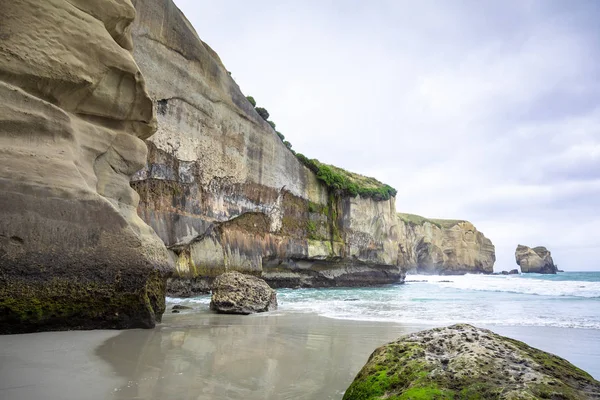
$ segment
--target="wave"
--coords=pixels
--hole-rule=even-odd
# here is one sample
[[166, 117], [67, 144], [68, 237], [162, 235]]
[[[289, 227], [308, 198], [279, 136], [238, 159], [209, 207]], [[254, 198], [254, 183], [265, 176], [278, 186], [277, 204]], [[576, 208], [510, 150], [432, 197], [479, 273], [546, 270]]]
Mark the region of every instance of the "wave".
[[596, 298], [600, 298], [600, 282], [596, 281], [568, 280], [551, 280], [527, 278], [520, 275], [474, 275], [469, 274], [461, 276], [441, 276], [419, 275], [410, 275], [407, 279], [407, 284], [428, 284], [443, 287], [464, 290], [498, 292], [502, 292], [535, 295], [548, 296]]

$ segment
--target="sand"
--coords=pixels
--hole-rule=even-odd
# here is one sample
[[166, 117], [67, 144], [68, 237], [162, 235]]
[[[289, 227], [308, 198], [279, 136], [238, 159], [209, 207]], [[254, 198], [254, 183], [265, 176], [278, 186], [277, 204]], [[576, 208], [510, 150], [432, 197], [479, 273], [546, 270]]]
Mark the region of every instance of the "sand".
[[[364, 322], [330, 319], [313, 314], [295, 313], [268, 314], [248, 316], [220, 315], [197, 311], [165, 315], [163, 324], [153, 330], [58, 332], [0, 337], [0, 400], [25, 399], [154, 399], [159, 400], [194, 399], [341, 399], [344, 391], [375, 348], [404, 334], [431, 327], [379, 322]], [[558, 328], [520, 327], [489, 327], [499, 333], [523, 340], [532, 345], [565, 357], [598, 378], [600, 374], [600, 331]]]

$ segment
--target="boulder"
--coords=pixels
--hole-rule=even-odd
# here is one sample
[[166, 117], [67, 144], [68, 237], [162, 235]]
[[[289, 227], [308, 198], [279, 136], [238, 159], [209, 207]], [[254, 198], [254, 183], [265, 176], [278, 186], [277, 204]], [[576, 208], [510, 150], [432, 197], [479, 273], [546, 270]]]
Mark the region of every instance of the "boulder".
[[505, 270], [504, 270], [500, 273], [503, 275], [509, 275], [509, 272]]
[[265, 281], [257, 277], [236, 272], [227, 272], [217, 277], [214, 281], [210, 306], [211, 309], [220, 313], [237, 314], [249, 314], [270, 311], [277, 309], [276, 291], [271, 288]]
[[532, 248], [519, 244], [516, 249], [515, 254], [516, 263], [520, 266], [522, 273], [556, 274], [558, 269], [553, 260], [550, 251], [542, 246]]
[[144, 142], [157, 128], [152, 102], [147, 93], [144, 79], [130, 51], [132, 44], [130, 26], [136, 14], [130, 0], [14, 0], [1, 2], [0, 27], [0, 333], [69, 329], [153, 327], [164, 311], [166, 280], [174, 266], [163, 243], [135, 212], [140, 198], [129, 184], [129, 178], [145, 164], [147, 148]]
[[491, 331], [464, 324], [459, 324], [448, 327], [432, 329], [404, 336], [398, 340], [376, 349], [344, 395], [343, 400], [396, 399], [559, 399], [568, 400], [598, 398], [600, 383], [564, 359], [531, 347], [519, 341], [498, 335]]
[[508, 272], [509, 275], [519, 274], [519, 270], [517, 269], [513, 269]]

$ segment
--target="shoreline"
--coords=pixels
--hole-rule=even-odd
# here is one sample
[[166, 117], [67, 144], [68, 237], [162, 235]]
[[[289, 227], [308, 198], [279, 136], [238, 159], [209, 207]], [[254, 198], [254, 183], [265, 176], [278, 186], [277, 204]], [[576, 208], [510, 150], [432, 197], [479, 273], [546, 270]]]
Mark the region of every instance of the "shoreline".
[[[152, 330], [50, 332], [18, 335], [0, 336], [0, 397], [7, 400], [27, 398], [64, 399], [207, 399], [339, 399], [375, 349], [405, 334], [434, 327], [432, 325], [358, 321], [330, 318], [311, 313], [293, 312], [276, 312], [246, 316], [214, 314], [203, 308], [177, 314], [166, 313], [162, 323]], [[500, 334], [524, 341], [530, 345], [566, 358], [595, 377], [600, 377], [600, 366], [594, 366], [600, 358], [600, 330], [536, 327], [482, 326]]]

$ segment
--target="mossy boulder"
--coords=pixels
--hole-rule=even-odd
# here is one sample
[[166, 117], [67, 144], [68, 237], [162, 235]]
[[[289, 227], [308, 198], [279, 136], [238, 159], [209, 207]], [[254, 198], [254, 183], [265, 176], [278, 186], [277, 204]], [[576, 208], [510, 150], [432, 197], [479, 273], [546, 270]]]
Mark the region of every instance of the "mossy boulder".
[[263, 280], [257, 277], [236, 272], [226, 272], [215, 279], [213, 286], [210, 308], [220, 313], [237, 314], [250, 314], [275, 310], [277, 306], [276, 292]]
[[408, 335], [375, 350], [344, 395], [343, 400], [395, 399], [399, 400], [440, 399], [483, 399], [487, 400], [502, 399], [555, 399], [572, 400], [600, 398], [600, 383], [583, 371], [561, 358], [531, 347], [519, 341], [498, 335], [490, 331], [463, 324], [433, 329]]

